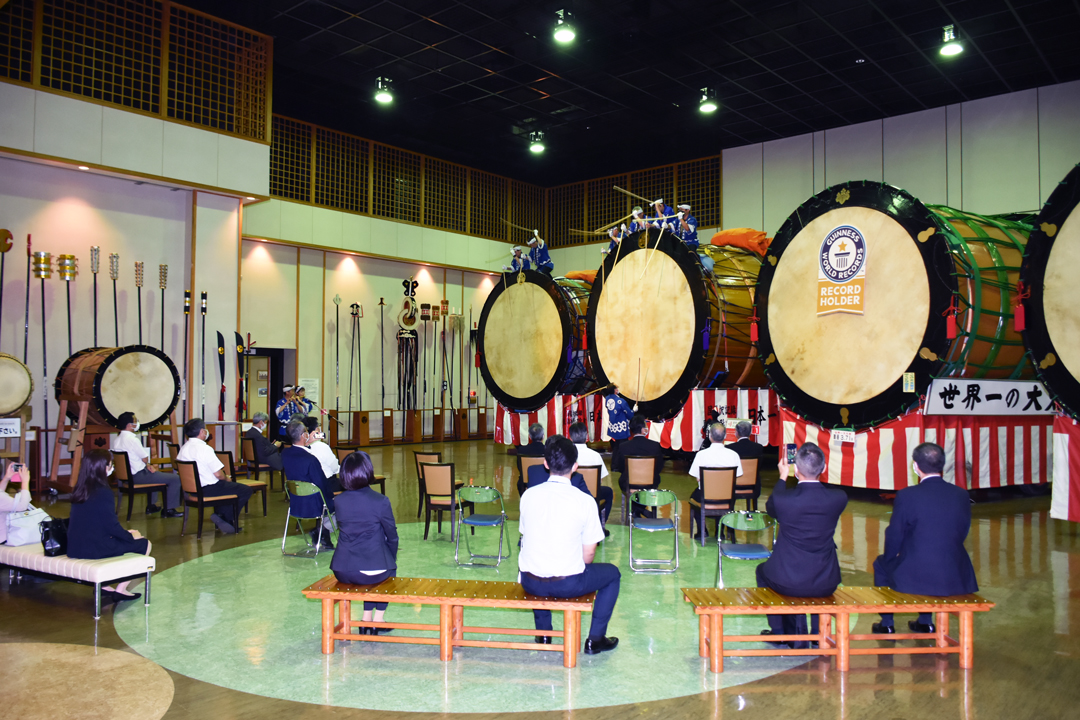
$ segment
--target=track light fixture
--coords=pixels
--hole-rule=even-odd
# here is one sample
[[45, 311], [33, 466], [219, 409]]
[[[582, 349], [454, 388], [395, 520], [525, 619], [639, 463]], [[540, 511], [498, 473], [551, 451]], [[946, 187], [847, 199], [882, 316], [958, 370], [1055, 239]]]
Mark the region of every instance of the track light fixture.
[[530, 144], [529, 148], [532, 153], [537, 154], [543, 153], [545, 149], [544, 140], [544, 131], [534, 131], [529, 133]]
[[699, 101], [699, 111], [705, 114], [709, 114], [715, 112], [719, 107], [715, 99], [715, 90], [706, 87], [701, 89], [701, 97]]
[[388, 78], [381, 77], [377, 79], [377, 90], [374, 99], [381, 104], [387, 104], [393, 102], [393, 95], [391, 90], [392, 80]]
[[569, 10], [561, 9], [556, 12], [556, 22], [553, 34], [554, 39], [560, 43], [568, 43], [574, 40], [576, 36], [575, 30], [570, 22], [572, 16]]
[[954, 25], [948, 25], [943, 27], [943, 44], [939, 51], [942, 56], [954, 56], [963, 52], [963, 47], [956, 37]]

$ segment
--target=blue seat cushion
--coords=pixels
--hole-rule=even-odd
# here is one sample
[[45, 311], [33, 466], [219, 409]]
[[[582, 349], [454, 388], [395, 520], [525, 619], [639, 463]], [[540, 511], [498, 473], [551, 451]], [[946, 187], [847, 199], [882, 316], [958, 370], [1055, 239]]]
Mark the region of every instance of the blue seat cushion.
[[675, 528], [672, 519], [668, 518], [634, 518], [632, 521], [634, 528], [641, 530], [652, 532], [656, 531], [671, 530]]
[[501, 524], [503, 519], [502, 515], [473, 514], [464, 518], [463, 524], [474, 526], [497, 526]]
[[767, 549], [761, 544], [734, 544], [722, 543], [720, 546], [721, 553], [726, 557], [734, 559], [745, 560], [766, 559], [770, 557], [771, 551]]

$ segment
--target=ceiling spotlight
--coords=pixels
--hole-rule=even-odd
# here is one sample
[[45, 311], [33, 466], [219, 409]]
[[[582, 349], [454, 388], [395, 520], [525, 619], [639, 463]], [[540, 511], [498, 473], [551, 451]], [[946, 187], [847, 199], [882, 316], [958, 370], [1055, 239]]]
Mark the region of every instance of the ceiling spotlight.
[[544, 140], [544, 131], [534, 131], [529, 133], [530, 143], [529, 149], [532, 153], [537, 154], [543, 153], [545, 149]]
[[84, 165], [82, 165], [78, 166], [79, 171], [80, 170], [86, 171], [89, 170], [89, 167]]
[[943, 27], [943, 44], [939, 51], [942, 56], [954, 56], [963, 52], [963, 47], [956, 37], [954, 25], [948, 25]]
[[699, 101], [699, 111], [706, 114], [715, 112], [719, 107], [715, 99], [715, 90], [708, 88], [702, 88], [701, 91], [702, 95]]
[[374, 97], [376, 101], [383, 104], [387, 104], [393, 101], [393, 97], [391, 89], [392, 81], [391, 79], [381, 77], [377, 79], [377, 91]]
[[556, 41], [562, 43], [568, 43], [574, 40], [576, 36], [575, 30], [570, 22], [571, 18], [571, 14], [569, 10], [562, 9], [555, 12], [557, 17], [553, 36]]

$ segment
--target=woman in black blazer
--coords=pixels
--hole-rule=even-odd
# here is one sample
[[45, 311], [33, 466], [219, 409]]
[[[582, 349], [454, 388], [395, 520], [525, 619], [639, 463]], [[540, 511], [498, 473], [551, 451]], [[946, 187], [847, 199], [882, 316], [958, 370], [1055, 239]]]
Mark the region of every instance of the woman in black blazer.
[[[330, 567], [339, 582], [360, 585], [374, 585], [397, 575], [396, 557], [399, 541], [394, 517], [389, 499], [368, 487], [375, 474], [368, 453], [357, 451], [347, 456], [341, 463], [339, 478], [345, 490], [335, 500], [339, 538]], [[388, 604], [365, 601], [362, 621], [381, 623]], [[390, 628], [363, 627], [361, 634], [384, 634], [390, 632]]]
[[[98, 559], [121, 556], [127, 553], [150, 554], [151, 543], [136, 530], [126, 530], [120, 525], [115, 510], [115, 499], [108, 480], [113, 471], [112, 453], [105, 450], [93, 450], [82, 459], [79, 476], [71, 498], [72, 505], [70, 515], [68, 534], [68, 557], [83, 559]], [[129, 581], [125, 581], [114, 589], [107, 586], [103, 588], [109, 598], [116, 602], [137, 599], [141, 594], [127, 592]]]

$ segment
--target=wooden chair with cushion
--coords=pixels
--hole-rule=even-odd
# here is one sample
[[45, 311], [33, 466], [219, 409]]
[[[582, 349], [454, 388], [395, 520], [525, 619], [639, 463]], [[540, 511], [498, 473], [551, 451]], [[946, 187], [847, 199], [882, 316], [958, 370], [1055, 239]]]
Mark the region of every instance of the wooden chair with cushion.
[[[245, 479], [241, 480], [237, 478], [233, 461], [232, 451], [216, 451], [215, 454], [224, 467], [227, 476], [231, 481], [246, 485], [252, 488], [253, 492], [261, 492], [264, 518], [267, 516], [267, 483], [259, 481]], [[245, 505], [243, 510], [248, 511], [248, 506]]]
[[655, 465], [657, 458], [650, 456], [628, 456], [624, 457], [628, 487], [622, 498], [622, 507], [624, 522], [628, 519], [630, 507], [629, 497], [638, 491], [652, 489], [655, 475]]
[[[699, 471], [698, 486], [702, 491], [702, 503], [693, 498], [689, 500], [691, 511], [698, 519], [700, 545], [705, 546], [705, 518], [710, 517], [718, 518], [735, 509], [735, 468], [700, 467]], [[719, 534], [719, 520], [716, 527]]]
[[[241, 437], [241, 458], [244, 464], [244, 474], [252, 478], [255, 482], [259, 482], [260, 474], [263, 470], [267, 470], [270, 490], [273, 490], [274, 469], [267, 464], [258, 462], [256, 458], [254, 439], [250, 438]], [[284, 488], [284, 479], [282, 483]]]
[[[353, 452], [361, 449], [359, 448], [337, 446], [335, 451], [339, 464], [349, 455]], [[385, 495], [385, 484], [386, 478], [382, 475], [374, 475], [372, 480], [370, 486], [378, 485], [381, 493]]]
[[175, 461], [175, 467], [180, 478], [183, 493], [184, 515], [181, 533], [181, 538], [185, 535], [189, 507], [197, 507], [198, 513], [197, 538], [201, 538], [204, 515], [204, 508], [210, 505], [212, 513], [214, 505], [230, 501], [234, 504], [234, 517], [239, 519], [238, 495], [215, 496], [211, 498], [212, 505], [205, 499], [199, 477], [198, 469], [195, 461]]
[[124, 451], [113, 451], [114, 476], [118, 489], [116, 511], [119, 516], [121, 498], [126, 493], [128, 497], [127, 520], [131, 520], [134, 498], [136, 494], [142, 493], [147, 495], [147, 504], [149, 505], [150, 494], [154, 492], [161, 492], [164, 498], [167, 485], [163, 483], [148, 483], [135, 485], [132, 480], [132, 476], [128, 454]]
[[[598, 496], [598, 491], [601, 484], [601, 466], [597, 465], [595, 466], [579, 466], [577, 472], [581, 474], [592, 496], [598, 503], [602, 518], [606, 518], [605, 510], [606, 502], [605, 497], [605, 504], [601, 506]], [[610, 508], [606, 508], [606, 512], [610, 512]]]
[[[455, 482], [454, 473], [455, 463], [420, 463], [418, 467], [423, 488], [426, 511], [424, 539], [428, 538], [431, 515], [433, 509], [437, 514], [437, 532], [441, 532], [442, 512], [450, 511], [451, 526], [451, 542], [456, 539], [453, 520], [456, 506], [456, 489], [461, 486]], [[467, 509], [472, 513], [473, 505], [469, 502], [463, 502], [461, 506], [463, 510]]]
[[529, 468], [536, 465], [543, 466], [545, 459], [541, 456], [518, 456], [516, 461], [517, 465], [518, 475], [522, 483], [527, 489], [528, 483]]
[[758, 472], [759, 458], [741, 460], [743, 474], [735, 479], [735, 500], [745, 499], [747, 510], [757, 510], [757, 504], [761, 491], [761, 482]]
[[428, 452], [414, 451], [414, 462], [417, 470], [418, 490], [419, 493], [417, 518], [420, 518], [424, 508], [425, 500], [425, 492], [421, 469], [420, 467], [422, 463], [433, 463], [437, 464], [442, 462], [440, 452]]

